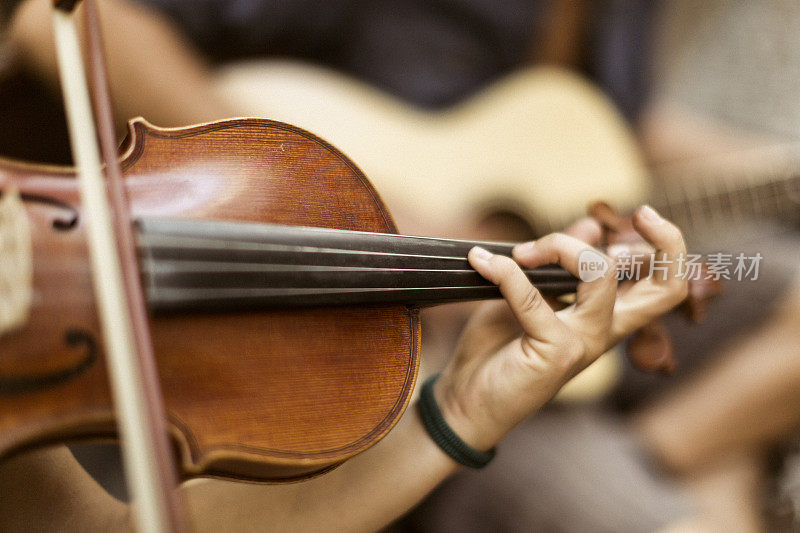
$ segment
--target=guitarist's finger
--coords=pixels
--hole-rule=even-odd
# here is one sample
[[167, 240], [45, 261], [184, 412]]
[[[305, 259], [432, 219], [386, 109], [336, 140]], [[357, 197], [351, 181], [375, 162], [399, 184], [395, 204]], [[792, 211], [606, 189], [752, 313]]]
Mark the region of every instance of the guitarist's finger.
[[602, 231], [600, 224], [596, 219], [589, 217], [583, 217], [572, 224], [563, 232], [566, 234], [579, 239], [595, 247], [600, 242]]
[[530, 282], [517, 263], [509, 257], [493, 254], [480, 247], [473, 247], [470, 251], [468, 257], [470, 263], [475, 270], [488, 280], [497, 285], [519, 323], [527, 335], [536, 340], [548, 344], [557, 344], [560, 340], [565, 328], [538, 290]]

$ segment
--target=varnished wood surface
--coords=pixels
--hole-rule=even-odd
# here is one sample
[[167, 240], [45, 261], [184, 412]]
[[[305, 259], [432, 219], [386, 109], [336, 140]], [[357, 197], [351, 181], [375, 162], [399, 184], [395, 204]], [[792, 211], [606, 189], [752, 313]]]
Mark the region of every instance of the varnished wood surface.
[[[393, 426], [405, 407], [413, 388], [418, 360], [419, 332], [416, 312], [400, 305], [364, 308], [288, 310], [251, 313], [155, 317], [150, 319], [165, 401], [184, 475], [208, 474], [261, 479], [281, 479], [306, 475], [336, 464], [373, 444]], [[260, 222], [385, 232], [396, 230], [379, 197], [362, 173], [341, 153], [307, 132], [276, 122], [242, 119], [181, 129], [157, 129], [140, 120], [134, 122], [123, 158], [123, 168], [133, 216]], [[86, 343], [93, 338], [102, 352], [93, 300], [80, 205], [71, 170], [0, 162], [0, 188], [17, 187], [23, 195], [34, 226], [34, 306], [27, 326], [0, 338], [0, 454], [65, 436], [94, 437], [113, 432], [111, 403], [101, 356], [89, 358]], [[70, 331], [70, 340], [84, 344], [70, 347], [64, 338]]]

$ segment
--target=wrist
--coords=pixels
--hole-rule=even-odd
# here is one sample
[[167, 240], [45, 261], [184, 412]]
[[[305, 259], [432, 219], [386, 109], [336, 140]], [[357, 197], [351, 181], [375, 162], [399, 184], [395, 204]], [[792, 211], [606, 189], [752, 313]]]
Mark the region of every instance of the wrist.
[[499, 440], [499, 436], [493, 437], [488, 428], [478, 422], [474, 416], [469, 414], [467, 406], [469, 402], [460, 397], [457, 390], [452, 384], [447, 373], [443, 373], [439, 379], [434, 383], [433, 392], [435, 400], [444, 419], [448, 425], [464, 443], [478, 451], [487, 452], [493, 448]]
[[428, 434], [444, 453], [457, 463], [471, 468], [480, 469], [486, 466], [495, 456], [494, 448], [484, 451], [476, 449], [462, 439], [447, 422], [437, 402], [434, 387], [440, 376], [436, 374], [427, 379], [422, 386], [418, 406], [420, 417]]

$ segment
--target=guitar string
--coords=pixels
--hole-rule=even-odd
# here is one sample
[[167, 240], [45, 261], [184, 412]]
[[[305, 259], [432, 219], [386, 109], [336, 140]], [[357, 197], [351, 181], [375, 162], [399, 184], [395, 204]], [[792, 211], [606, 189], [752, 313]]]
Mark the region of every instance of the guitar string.
[[[685, 211], [684, 207], [678, 204], [688, 204], [699, 201], [706, 201], [712, 198], [727, 197], [732, 205], [740, 204], [739, 199], [746, 197], [750, 202], [751, 211], [762, 212], [758, 197], [767, 193], [766, 200], [776, 200], [776, 206], [780, 209], [780, 199], [791, 196], [792, 186], [800, 183], [800, 176], [792, 172], [774, 179], [762, 182], [754, 181], [752, 172], [742, 173], [742, 182], [733, 184], [727, 175], [723, 176], [722, 185], [702, 176], [693, 180], [684, 180], [679, 183], [661, 187], [668, 206], [661, 206], [665, 210], [678, 208]], [[778, 170], [773, 174], [785, 174], [785, 171]], [[673, 168], [666, 173], [676, 173]], [[681, 196], [680, 200], [675, 200], [675, 196]], [[692, 190], [699, 191], [692, 194]]]
[[[770, 212], [770, 204], [774, 203], [776, 214], [796, 214], [798, 203], [788, 191], [774, 190], [781, 185], [773, 183], [768, 184], [760, 184], [754, 187], [742, 188], [735, 191], [720, 191], [702, 196], [690, 197], [683, 192], [685, 188], [674, 188], [663, 191], [666, 202], [656, 207], [670, 218], [681, 218], [696, 226], [701, 221], [721, 219], [728, 217], [755, 216]], [[709, 210], [703, 211], [704, 203], [708, 205]], [[680, 193], [683, 197], [679, 200], [674, 197]], [[723, 207], [723, 198], [727, 205]], [[717, 204], [716, 209], [712, 202]]]

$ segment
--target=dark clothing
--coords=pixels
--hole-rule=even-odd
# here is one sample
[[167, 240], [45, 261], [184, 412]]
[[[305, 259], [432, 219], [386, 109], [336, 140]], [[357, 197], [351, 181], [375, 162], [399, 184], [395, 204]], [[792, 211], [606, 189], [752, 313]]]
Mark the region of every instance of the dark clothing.
[[164, 11], [209, 58], [219, 61], [250, 57], [285, 56], [321, 63], [351, 74], [419, 105], [433, 107], [452, 104], [499, 76], [523, 64], [529, 56], [547, 0], [340, 0], [295, 0], [291, 1], [257, 0], [137, 0]]
[[586, 61], [586, 67], [589, 74], [614, 102], [628, 119], [634, 121], [649, 95], [650, 87], [650, 68], [655, 18], [660, 4], [651, 0], [603, 0], [596, 3]]

